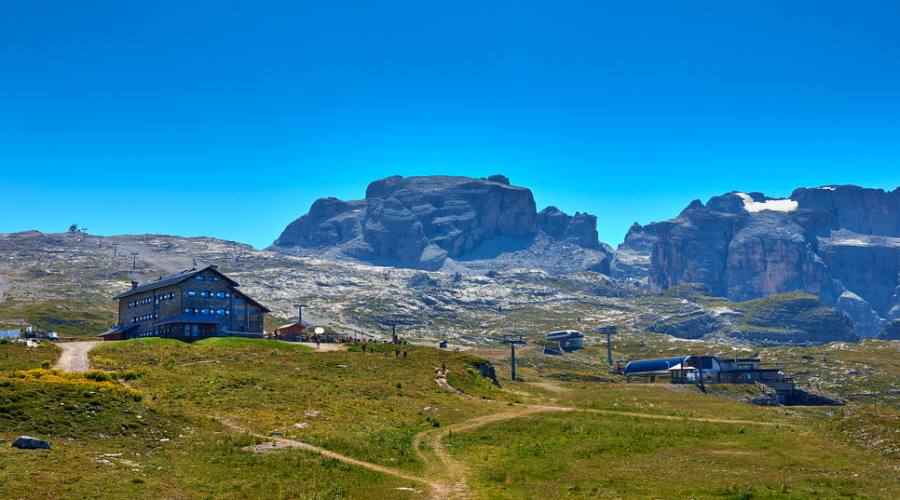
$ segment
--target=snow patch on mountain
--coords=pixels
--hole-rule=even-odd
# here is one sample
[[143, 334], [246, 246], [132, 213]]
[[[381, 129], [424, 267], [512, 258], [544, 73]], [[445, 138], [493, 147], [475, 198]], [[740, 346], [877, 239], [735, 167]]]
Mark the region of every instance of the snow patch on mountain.
[[790, 212], [796, 210], [798, 207], [798, 202], [790, 199], [771, 199], [761, 202], [754, 201], [747, 193], [736, 193], [743, 201], [745, 211], [753, 213], [759, 212], [766, 210], [781, 212]]

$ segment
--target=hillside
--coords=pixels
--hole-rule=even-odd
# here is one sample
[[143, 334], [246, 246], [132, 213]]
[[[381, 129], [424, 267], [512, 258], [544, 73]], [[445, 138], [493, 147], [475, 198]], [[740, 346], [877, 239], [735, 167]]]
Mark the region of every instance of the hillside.
[[[777, 496], [822, 496], [861, 495], [890, 499], [900, 494], [895, 455], [854, 440], [842, 420], [850, 408], [832, 414], [751, 406], [724, 398], [671, 390], [665, 385], [621, 384], [585, 379], [566, 380], [562, 372], [545, 378], [531, 368], [523, 368], [524, 381], [510, 382], [501, 370], [501, 387], [494, 386], [471, 368], [485, 361], [474, 355], [412, 346], [408, 360], [399, 360], [384, 351], [315, 352], [278, 342], [216, 338], [191, 344], [170, 340], [146, 339], [104, 345], [91, 353], [91, 363], [109, 374], [64, 374], [47, 370], [0, 371], [0, 441], [27, 432], [52, 441], [50, 451], [25, 451], [0, 446], [0, 495], [7, 497], [102, 497], [111, 498], [305, 496], [310, 490], [327, 497], [415, 498], [488, 498], [536, 495], [544, 497]], [[448, 370], [445, 382], [465, 395], [449, 390], [436, 381], [442, 363]], [[714, 467], [716, 475], [682, 473]], [[25, 347], [0, 343], [1, 352]], [[36, 356], [30, 368], [38, 368], [43, 356]]]
[[[504, 333], [516, 330], [537, 341], [548, 331], [569, 326], [589, 333], [602, 324], [616, 323], [624, 336], [650, 331], [682, 337], [703, 337], [733, 343], [783, 344], [855, 339], [842, 316], [812, 300], [798, 301], [787, 295], [749, 307], [699, 292], [655, 294], [590, 271], [562, 275], [521, 268], [480, 274], [468, 272], [429, 272], [291, 255], [212, 238], [188, 238], [159, 235], [136, 235], [105, 237], [27, 232], [0, 235], [0, 277], [5, 285], [0, 310], [0, 323], [24, 319], [38, 327], [57, 330], [63, 335], [88, 336], [99, 334], [116, 321], [112, 297], [128, 288], [131, 280], [143, 281], [201, 264], [214, 264], [241, 284], [241, 289], [273, 309], [268, 327], [293, 316], [298, 300], [309, 305], [304, 317], [349, 333], [382, 336], [395, 322], [403, 335], [428, 343], [448, 338], [455, 345], [472, 347], [491, 344]], [[792, 303], [796, 313], [785, 321], [784, 304]], [[764, 314], [770, 306], [774, 314]]]

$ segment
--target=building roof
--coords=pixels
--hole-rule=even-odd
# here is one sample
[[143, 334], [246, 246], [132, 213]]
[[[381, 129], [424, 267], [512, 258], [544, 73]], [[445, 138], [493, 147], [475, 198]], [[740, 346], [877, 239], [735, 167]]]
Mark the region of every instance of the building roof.
[[[298, 325], [298, 322], [293, 322], [282, 325], [281, 325], [275, 328], [276, 331], [279, 330], [296, 326]], [[307, 322], [308, 321], [303, 321], [301, 325], [302, 329], [306, 329], [312, 326], [311, 323]]]
[[678, 357], [662, 358], [642, 360], [635, 360], [627, 363], [624, 369], [624, 374], [666, 374], [670, 368], [682, 363], [691, 356], [680, 356]]
[[185, 314], [182, 315], [171, 317], [157, 323], [157, 325], [163, 325], [177, 323], [215, 324], [222, 323], [219, 319], [213, 316], [207, 315]]
[[271, 310], [262, 304], [247, 295], [239, 290], [235, 289], [234, 291], [236, 296], [238, 296], [244, 300], [258, 307], [265, 313], [271, 312]]
[[137, 323], [132, 325], [123, 327], [124, 326], [118, 325], [107, 331], [97, 335], [97, 337], [101, 337], [114, 334], [127, 332], [138, 327]]
[[562, 330], [548, 333], [545, 337], [548, 340], [556, 341], [563, 340], [570, 340], [582, 338], [585, 336], [582, 333], [576, 330]]
[[120, 299], [137, 294], [176, 284], [191, 278], [196, 275], [208, 270], [215, 273], [225, 280], [231, 283], [232, 286], [238, 286], [239, 284], [219, 271], [216, 266], [211, 265], [199, 269], [195, 268], [163, 276], [155, 280], [146, 282], [132, 289], [115, 296], [113, 299]]

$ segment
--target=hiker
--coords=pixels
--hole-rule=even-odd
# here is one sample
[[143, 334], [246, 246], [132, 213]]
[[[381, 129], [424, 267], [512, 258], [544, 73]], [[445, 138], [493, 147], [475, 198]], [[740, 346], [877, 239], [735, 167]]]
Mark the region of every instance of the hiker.
[[408, 356], [408, 352], [409, 351], [405, 350], [403, 352], [403, 359], [406, 360]]
[[442, 361], [441, 368], [441, 373], [445, 375], [447, 370], [446, 369], [446, 365], [444, 361]]
[[400, 352], [399, 348], [395, 349], [395, 358], [399, 358]]

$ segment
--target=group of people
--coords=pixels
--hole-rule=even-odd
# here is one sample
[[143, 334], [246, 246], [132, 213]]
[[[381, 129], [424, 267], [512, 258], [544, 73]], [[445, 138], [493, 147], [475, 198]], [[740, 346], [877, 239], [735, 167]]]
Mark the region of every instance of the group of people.
[[[368, 342], [364, 339], [361, 344], [361, 352], [366, 353], [366, 352], [375, 353], [375, 347], [369, 344], [374, 344], [374, 341]], [[401, 350], [398, 346], [395, 350], [395, 358], [399, 359], [401, 355], [404, 360], [408, 359], [409, 354], [407, 349]], [[406, 344], [409, 342], [405, 341], [399, 341], [398, 344]], [[387, 355], [388, 351], [385, 351], [385, 355]]]

